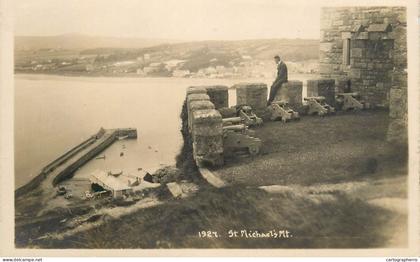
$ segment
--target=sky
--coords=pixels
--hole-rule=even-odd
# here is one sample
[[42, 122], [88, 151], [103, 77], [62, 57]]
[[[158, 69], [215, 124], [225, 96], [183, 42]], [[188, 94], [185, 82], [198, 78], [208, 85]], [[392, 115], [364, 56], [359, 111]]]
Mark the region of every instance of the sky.
[[308, 38], [315, 39], [319, 38], [320, 16], [320, 5], [311, 0], [302, 5], [302, 0], [147, 0], [15, 0], [15, 20], [14, 25], [15, 35], [29, 35], [33, 36], [46, 35], [56, 35], [73, 33], [100, 36], [129, 37], [161, 39], [194, 40], [229, 40], [275, 38]]

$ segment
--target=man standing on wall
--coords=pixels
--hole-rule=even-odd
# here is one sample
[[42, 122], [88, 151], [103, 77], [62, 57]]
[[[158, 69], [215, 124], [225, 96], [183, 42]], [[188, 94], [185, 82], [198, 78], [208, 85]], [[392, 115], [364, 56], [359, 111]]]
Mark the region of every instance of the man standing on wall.
[[282, 84], [288, 81], [288, 75], [287, 68], [286, 64], [282, 61], [278, 55], [277, 54], [274, 58], [277, 65], [277, 76], [271, 87], [268, 101], [268, 105], [270, 105], [273, 101], [279, 89], [281, 88]]

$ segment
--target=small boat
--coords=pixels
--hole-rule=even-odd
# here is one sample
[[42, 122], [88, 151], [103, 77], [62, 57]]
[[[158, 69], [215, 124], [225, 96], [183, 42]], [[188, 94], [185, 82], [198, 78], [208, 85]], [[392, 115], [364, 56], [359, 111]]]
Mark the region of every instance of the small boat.
[[94, 159], [106, 159], [106, 156], [104, 155], [100, 156], [98, 156]]

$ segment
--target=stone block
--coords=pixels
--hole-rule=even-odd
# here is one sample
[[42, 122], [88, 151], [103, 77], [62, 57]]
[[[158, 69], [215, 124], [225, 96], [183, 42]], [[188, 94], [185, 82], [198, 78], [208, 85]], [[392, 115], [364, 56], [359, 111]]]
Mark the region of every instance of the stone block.
[[224, 108], [229, 106], [228, 103], [229, 98], [228, 93], [228, 87], [226, 86], [217, 85], [215, 86], [206, 86], [207, 93], [209, 96], [210, 100], [214, 105], [216, 109]]
[[351, 39], [352, 37], [352, 33], [350, 32], [342, 32], [341, 34], [341, 38], [344, 39]]
[[408, 119], [407, 118], [408, 113], [407, 100], [407, 89], [405, 88], [400, 89], [392, 88], [391, 88], [389, 92], [389, 114], [390, 118]]
[[187, 96], [191, 94], [206, 94], [207, 92], [207, 91], [204, 87], [200, 86], [192, 86], [188, 87], [186, 92]]
[[406, 88], [407, 86], [407, 72], [403, 71], [397, 71], [392, 73], [392, 86], [396, 88]]
[[363, 72], [359, 69], [356, 69], [352, 68], [349, 73], [349, 77], [352, 78], [360, 78], [362, 73]]
[[189, 94], [187, 97], [187, 102], [195, 101], [200, 100], [210, 100], [209, 96], [205, 93], [192, 93], [194, 94]]
[[406, 146], [408, 145], [408, 134], [407, 121], [405, 121], [398, 119], [390, 119], [390, 122], [388, 127], [387, 136], [387, 141], [393, 144], [396, 144]]
[[328, 74], [333, 72], [334, 71], [333, 64], [329, 63], [320, 63], [319, 66], [319, 70], [321, 74]]
[[222, 130], [222, 118], [221, 113], [214, 109], [205, 109], [203, 110], [199, 110], [192, 112], [193, 117], [192, 118], [192, 122], [193, 128], [192, 132], [193, 136], [209, 136], [222, 135], [223, 131]]
[[214, 109], [204, 109], [195, 111], [194, 110], [192, 119], [193, 123], [192, 135], [193, 147], [193, 156], [199, 166], [207, 165], [218, 166], [223, 164], [223, 128], [222, 117], [218, 111]]
[[207, 155], [222, 154], [223, 152], [223, 137], [221, 136], [195, 136], [193, 142], [194, 152], [195, 154], [203, 156]]
[[293, 108], [300, 108], [302, 105], [302, 93], [303, 85], [302, 81], [298, 81], [292, 80], [285, 83], [284, 83], [274, 99], [276, 101], [285, 101], [289, 103]]
[[335, 88], [336, 93], [344, 93], [351, 92], [351, 80], [348, 78], [337, 78], [336, 81], [335, 86], [336, 84], [336, 90]]
[[352, 48], [365, 48], [366, 46], [366, 41], [362, 40], [354, 40], [353, 42], [352, 40], [351, 46], [352, 44]]
[[367, 32], [361, 32], [357, 35], [356, 39], [358, 39], [355, 41], [360, 40], [368, 40], [369, 38], [369, 33]]
[[200, 110], [211, 109], [215, 109], [215, 107], [213, 103], [208, 100], [198, 100], [190, 102], [189, 106], [188, 119], [188, 124], [190, 132], [192, 131], [192, 116], [193, 112]]
[[352, 48], [351, 51], [351, 57], [356, 58], [360, 58], [365, 56], [365, 54], [366, 50], [362, 48]]
[[326, 103], [333, 106], [335, 105], [335, 80], [333, 79], [318, 79], [316, 80], [308, 80], [307, 83], [307, 96], [324, 96], [326, 99]]
[[241, 83], [234, 85], [235, 90], [236, 88], [237, 105], [248, 105], [252, 107], [257, 113], [265, 110], [267, 103], [267, 93], [268, 95], [267, 85], [263, 83]]
[[320, 43], [319, 50], [322, 52], [327, 52], [331, 50], [332, 48], [333, 50], [334, 44], [335, 43], [326, 42], [328, 43]]
[[215, 106], [211, 101], [207, 100], [196, 100], [198, 101], [194, 101], [190, 102], [190, 108], [192, 112], [194, 112], [198, 110], [209, 109], [215, 109]]
[[[188, 120], [188, 125], [191, 132], [192, 122], [192, 113], [190, 108], [190, 104], [195, 101], [209, 101], [209, 96], [205, 93], [193, 93], [187, 95], [187, 101], [186, 106], [187, 104]], [[188, 90], [187, 91], [188, 93]]]

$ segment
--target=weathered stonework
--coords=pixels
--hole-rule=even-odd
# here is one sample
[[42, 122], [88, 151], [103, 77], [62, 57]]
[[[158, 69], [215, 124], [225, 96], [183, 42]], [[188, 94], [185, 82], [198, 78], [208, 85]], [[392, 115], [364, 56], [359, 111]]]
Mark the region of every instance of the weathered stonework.
[[267, 106], [267, 85], [262, 83], [242, 83], [234, 85], [234, 88], [236, 88], [237, 105], [249, 105], [254, 109], [257, 114], [260, 114], [264, 112]]
[[191, 133], [192, 127], [192, 112], [190, 106], [192, 102], [197, 101], [209, 101], [210, 98], [209, 97], [206, 93], [194, 93], [187, 95], [187, 103], [188, 121], [188, 126]]
[[226, 86], [216, 85], [218, 86], [207, 86], [205, 87], [210, 98], [210, 100], [214, 105], [216, 109], [225, 108], [229, 107], [228, 100], [229, 102], [228, 91], [228, 87]]
[[[208, 100], [198, 100], [190, 102], [189, 106], [191, 114], [192, 116], [192, 112], [194, 112], [200, 110], [211, 109], [215, 109], [215, 107], [213, 103]], [[189, 122], [189, 129], [191, 133], [193, 126], [193, 124], [192, 117], [189, 117], [189, 118], [191, 122]]]
[[188, 87], [186, 92], [187, 96], [191, 94], [207, 94], [207, 91], [205, 87], [199, 86], [190, 86], [192, 87]]
[[[389, 113], [390, 121], [388, 130], [387, 139], [390, 142], [398, 144], [408, 144], [408, 128], [407, 130], [408, 122], [408, 112], [407, 91], [407, 87], [400, 88], [399, 86], [393, 86], [390, 90], [390, 94]], [[407, 78], [400, 75], [397, 77]]]
[[288, 102], [291, 107], [296, 110], [302, 107], [302, 93], [303, 85], [302, 81], [299, 81], [291, 80], [286, 83], [282, 84], [282, 85], [274, 100], [277, 101], [283, 101]]
[[307, 83], [307, 95], [308, 97], [315, 96], [323, 96], [326, 98], [325, 102], [330, 105], [333, 106], [335, 105], [335, 80], [333, 79], [321, 79], [317, 80], [308, 80]]
[[198, 166], [204, 166], [208, 165], [217, 166], [223, 165], [223, 127], [222, 118], [219, 112], [213, 109], [196, 110], [192, 112], [192, 117], [193, 127], [192, 131], [193, 145], [193, 154]]
[[335, 79], [335, 92], [338, 93], [347, 93], [351, 92], [351, 80], [347, 77], [343, 77]]
[[374, 107], [376, 106], [390, 108], [390, 121], [388, 133], [388, 141], [407, 143], [407, 50], [406, 31], [407, 27], [405, 7], [383, 7], [373, 6], [371, 7], [328, 7], [322, 9], [320, 40], [320, 75], [324, 78], [331, 78], [336, 80], [336, 92], [358, 92], [364, 100]]
[[[320, 73], [322, 77], [335, 79], [336, 83], [344, 78], [349, 78], [351, 91], [359, 92], [362, 97], [373, 106], [389, 107], [389, 92], [392, 85], [392, 71], [404, 71], [407, 66], [406, 25], [406, 9], [401, 7], [329, 7], [322, 9], [321, 22], [320, 65]], [[346, 47], [349, 43], [349, 55], [348, 64], [345, 63]]]

